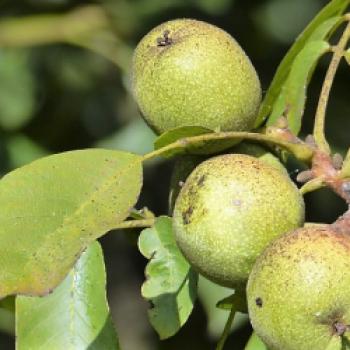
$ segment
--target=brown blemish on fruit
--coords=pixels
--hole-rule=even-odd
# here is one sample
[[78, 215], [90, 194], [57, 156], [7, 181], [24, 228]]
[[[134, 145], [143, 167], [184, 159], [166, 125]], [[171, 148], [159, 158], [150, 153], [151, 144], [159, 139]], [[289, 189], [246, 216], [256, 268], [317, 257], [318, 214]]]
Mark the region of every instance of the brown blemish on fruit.
[[349, 325], [345, 325], [343, 322], [337, 321], [332, 325], [332, 333], [338, 335], [338, 336], [342, 336], [345, 332], [349, 330]]
[[202, 186], [206, 178], [205, 174], [204, 176], [203, 174], [199, 179], [197, 183], [198, 186]]
[[263, 302], [261, 297], [259, 297], [255, 299], [255, 302], [257, 306], [261, 308], [263, 306]]
[[170, 45], [174, 42], [173, 41], [171, 37], [169, 37], [170, 32], [169, 30], [165, 30], [162, 37], [158, 37], [156, 40], [157, 42], [157, 46], [161, 47]]
[[233, 201], [233, 205], [236, 206], [240, 207], [242, 205], [242, 201], [238, 199], [234, 199]]
[[182, 213], [182, 216], [184, 224], [186, 224], [186, 225], [190, 223], [190, 219], [193, 212], [193, 208], [190, 206], [187, 210]]

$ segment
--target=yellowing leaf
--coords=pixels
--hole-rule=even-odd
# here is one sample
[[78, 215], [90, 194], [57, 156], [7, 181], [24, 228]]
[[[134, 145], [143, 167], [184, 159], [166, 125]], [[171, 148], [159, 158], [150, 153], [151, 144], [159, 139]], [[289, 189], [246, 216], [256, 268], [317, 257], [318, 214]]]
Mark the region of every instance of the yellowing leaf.
[[90, 149], [63, 153], [43, 158], [7, 174], [0, 182], [0, 298], [10, 294], [42, 295], [47, 293], [60, 283], [76, 261], [83, 250], [93, 241], [115, 227], [125, 219], [138, 198], [142, 181], [141, 157], [129, 153], [96, 149]]

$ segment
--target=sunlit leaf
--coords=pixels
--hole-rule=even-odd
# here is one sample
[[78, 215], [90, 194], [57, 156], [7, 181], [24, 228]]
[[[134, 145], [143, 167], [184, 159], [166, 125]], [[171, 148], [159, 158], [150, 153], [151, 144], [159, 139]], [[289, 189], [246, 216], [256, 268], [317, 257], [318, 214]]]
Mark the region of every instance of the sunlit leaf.
[[98, 242], [93, 242], [82, 255], [62, 283], [50, 294], [44, 297], [33, 297], [17, 296], [16, 301], [16, 320], [17, 325], [16, 350], [59, 350], [64, 349], [115, 350], [119, 349], [118, 340], [112, 323], [106, 298], [106, 276], [102, 250]]
[[192, 311], [197, 292], [197, 285], [198, 275], [192, 269], [177, 247], [172, 230], [172, 222], [171, 218], [165, 217], [159, 217], [152, 228], [144, 229], [139, 238], [139, 248], [142, 254], [148, 259], [150, 259], [145, 271], [146, 279], [142, 287], [142, 296], [151, 302], [152, 307], [149, 311], [149, 316], [151, 324], [158, 333], [161, 339], [167, 338], [175, 334], [184, 324]]
[[295, 135], [300, 131], [302, 118], [305, 106], [307, 85], [311, 74], [318, 60], [329, 48], [329, 44], [324, 41], [312, 41], [307, 44], [299, 53], [294, 60], [288, 77], [284, 84], [280, 93], [274, 105], [270, 116], [268, 120], [268, 125], [272, 125], [283, 115], [287, 118], [289, 128]]
[[309, 24], [303, 32], [299, 36], [286, 55], [280, 64], [271, 83], [266, 95], [260, 108], [259, 114], [255, 126], [258, 127], [264, 121], [271, 111], [275, 101], [280, 93], [283, 85], [289, 74], [290, 68], [295, 58], [308, 42], [316, 40], [322, 40], [327, 39], [332, 31], [341, 23], [341, 19], [340, 15], [345, 11], [350, 2], [350, 0], [333, 0], [328, 4], [327, 4]]
[[141, 157], [130, 153], [97, 149], [90, 149], [63, 153], [44, 158], [11, 172], [0, 180], [0, 260], [1, 264], [0, 277], [0, 297], [12, 294], [41, 295], [47, 293], [61, 282], [81, 253], [91, 242], [116, 226], [125, 219], [138, 198], [142, 181]]
[[256, 334], [257, 333], [253, 332], [244, 350], [268, 350], [268, 348], [266, 346]]

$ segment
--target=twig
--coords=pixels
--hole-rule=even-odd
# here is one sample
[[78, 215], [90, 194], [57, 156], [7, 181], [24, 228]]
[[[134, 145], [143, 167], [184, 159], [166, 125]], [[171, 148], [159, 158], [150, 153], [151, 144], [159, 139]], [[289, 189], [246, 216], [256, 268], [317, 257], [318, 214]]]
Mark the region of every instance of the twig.
[[325, 130], [325, 117], [330, 93], [336, 72], [339, 65], [340, 61], [343, 56], [346, 45], [350, 37], [350, 23], [349, 21], [337, 45], [333, 49], [333, 56], [328, 68], [322, 87], [317, 108], [315, 118], [314, 130], [313, 134], [319, 149], [328, 154], [330, 153], [330, 148], [328, 143], [325, 137], [324, 128]]
[[216, 350], [222, 350], [224, 347], [227, 337], [228, 337], [231, 330], [232, 322], [233, 322], [236, 311], [236, 309], [235, 305], [233, 305], [230, 311], [230, 313], [227, 321], [225, 325], [224, 330], [219, 340], [217, 345]]
[[155, 218], [148, 218], [150, 219], [135, 220], [131, 220], [125, 221], [117, 225], [114, 229], [123, 229], [142, 228], [149, 227], [153, 226], [155, 222]]
[[189, 147], [198, 145], [204, 142], [219, 140], [239, 140], [243, 139], [262, 142], [280, 147], [288, 151], [301, 161], [309, 162], [311, 160], [314, 151], [312, 147], [302, 142], [291, 142], [288, 138], [284, 140], [285, 135], [274, 136], [257, 133], [243, 132], [219, 132], [217, 133], [211, 133], [202, 135], [183, 138], [149, 153], [145, 154], [143, 157], [144, 161], [152, 159], [156, 157], [161, 156], [169, 152], [175, 152], [178, 150], [184, 150]]

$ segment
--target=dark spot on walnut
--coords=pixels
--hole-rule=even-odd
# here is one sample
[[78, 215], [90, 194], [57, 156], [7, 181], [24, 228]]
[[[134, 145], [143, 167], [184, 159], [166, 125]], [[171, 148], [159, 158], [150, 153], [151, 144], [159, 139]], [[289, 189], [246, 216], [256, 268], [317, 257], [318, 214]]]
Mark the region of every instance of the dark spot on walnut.
[[337, 321], [333, 324], [333, 330], [334, 334], [337, 334], [338, 336], [342, 336], [345, 332], [349, 330], [349, 325], [345, 325], [344, 323]]
[[263, 305], [263, 301], [261, 297], [259, 297], [255, 299], [255, 302], [257, 306], [261, 308]]
[[240, 207], [242, 205], [242, 201], [237, 199], [234, 199], [233, 201], [233, 205], [236, 206]]
[[202, 186], [206, 178], [205, 174], [204, 176], [203, 174], [198, 180], [197, 184], [198, 186]]
[[186, 225], [190, 223], [190, 219], [193, 212], [193, 208], [190, 206], [187, 210], [182, 213], [183, 221], [185, 225], [186, 223]]
[[165, 30], [162, 37], [158, 37], [156, 40], [157, 44], [157, 46], [163, 47], [161, 46], [167, 46], [172, 44], [173, 42], [172, 38], [170, 37], [169, 36], [170, 32], [169, 30]]

